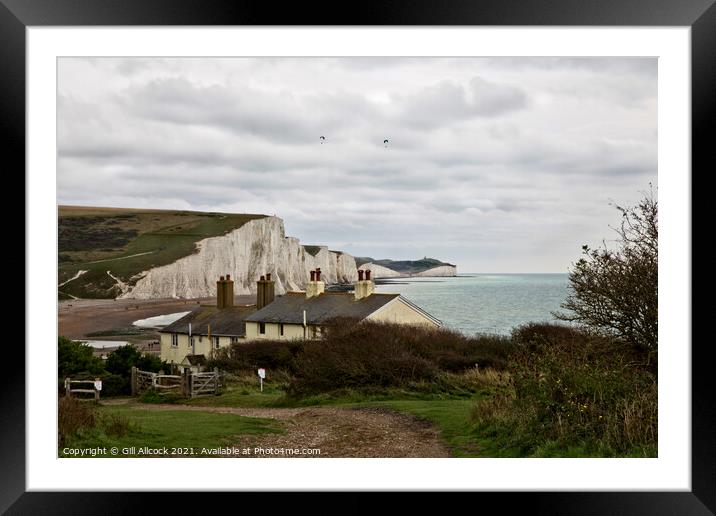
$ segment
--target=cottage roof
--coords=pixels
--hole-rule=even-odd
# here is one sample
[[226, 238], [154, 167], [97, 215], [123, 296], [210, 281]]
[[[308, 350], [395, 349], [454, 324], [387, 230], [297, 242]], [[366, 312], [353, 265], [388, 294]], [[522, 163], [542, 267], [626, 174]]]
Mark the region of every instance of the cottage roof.
[[197, 354], [193, 355], [191, 354], [185, 356], [183, 362], [187, 362], [191, 366], [203, 365], [206, 363], [206, 359], [205, 355], [201, 354]]
[[247, 317], [246, 322], [265, 322], [295, 324], [303, 324], [303, 311], [306, 311], [306, 324], [321, 324], [334, 317], [340, 317], [364, 319], [393, 300], [400, 296], [399, 294], [374, 293], [369, 296], [356, 300], [353, 293], [339, 292], [327, 292], [308, 298], [301, 292], [288, 292], [282, 296], [278, 297], [271, 303]]
[[189, 323], [191, 323], [191, 335], [201, 335], [206, 336], [210, 326], [211, 336], [232, 336], [241, 337], [245, 336], [245, 318], [256, 310], [256, 306], [234, 306], [221, 309], [213, 306], [203, 308], [187, 315], [160, 330], [161, 333], [172, 333], [189, 334]]

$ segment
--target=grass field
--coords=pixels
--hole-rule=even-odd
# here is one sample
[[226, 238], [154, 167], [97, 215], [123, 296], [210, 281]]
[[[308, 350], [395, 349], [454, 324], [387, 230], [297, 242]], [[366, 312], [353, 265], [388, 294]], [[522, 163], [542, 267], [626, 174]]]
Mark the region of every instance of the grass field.
[[[198, 454], [202, 447], [210, 448], [233, 445], [240, 435], [251, 434], [281, 433], [280, 425], [274, 420], [244, 417], [232, 414], [165, 410], [147, 410], [118, 405], [97, 407], [101, 417], [121, 416], [129, 422], [129, 430], [123, 435], [109, 435], [106, 429], [98, 426], [86, 430], [60, 448], [60, 456], [70, 456], [63, 453], [63, 448], [105, 448], [109, 451], [112, 447], [125, 448], [145, 446], [151, 448], [180, 448], [193, 447]], [[142, 456], [137, 453], [122, 456]], [[98, 456], [114, 456], [109, 453]]]
[[59, 265], [58, 278], [60, 284], [71, 279], [80, 271], [88, 271], [77, 278], [59, 287], [59, 298], [112, 298], [120, 294], [115, 281], [107, 274], [108, 270], [125, 283], [132, 284], [137, 280], [136, 275], [151, 268], [168, 264], [194, 252], [196, 242], [206, 238], [220, 236], [240, 227], [247, 222], [265, 216], [254, 214], [235, 214], [180, 211], [58, 206], [59, 250]]

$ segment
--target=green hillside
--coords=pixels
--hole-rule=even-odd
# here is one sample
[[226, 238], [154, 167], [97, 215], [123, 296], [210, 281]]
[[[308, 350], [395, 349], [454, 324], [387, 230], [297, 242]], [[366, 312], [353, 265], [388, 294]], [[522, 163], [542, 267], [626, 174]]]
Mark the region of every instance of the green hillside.
[[435, 259], [426, 257], [419, 260], [406, 260], [398, 261], [387, 259], [376, 260], [369, 257], [355, 257], [356, 263], [359, 267], [366, 263], [374, 263], [398, 272], [408, 274], [415, 274], [440, 266], [451, 266], [452, 264]]
[[[151, 268], [171, 263], [194, 252], [196, 242], [209, 237], [220, 236], [240, 227], [250, 220], [266, 216], [255, 214], [236, 214], [188, 211], [58, 206], [58, 287], [60, 299], [73, 297], [86, 298], [114, 298], [120, 293], [115, 281], [108, 275], [107, 271], [127, 284], [133, 284], [139, 279], [136, 275]], [[78, 271], [88, 271], [73, 280]]]

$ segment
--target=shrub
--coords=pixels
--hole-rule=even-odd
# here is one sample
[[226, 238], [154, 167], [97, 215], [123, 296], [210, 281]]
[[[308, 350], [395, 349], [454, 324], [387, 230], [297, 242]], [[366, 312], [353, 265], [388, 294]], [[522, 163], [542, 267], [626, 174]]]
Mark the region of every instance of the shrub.
[[293, 396], [333, 391], [337, 389], [369, 389], [413, 386], [422, 382], [436, 382], [446, 388], [451, 384], [445, 381], [445, 372], [459, 372], [477, 366], [503, 368], [511, 346], [508, 338], [492, 337], [468, 337], [450, 330], [364, 321], [360, 322], [335, 318], [327, 327], [320, 340], [306, 342], [302, 351], [295, 359], [295, 377], [289, 386], [289, 393]]
[[127, 378], [131, 377], [131, 368], [134, 366], [145, 371], [157, 372], [163, 369], [168, 369], [169, 366], [158, 357], [147, 353], [142, 353], [131, 344], [127, 344], [118, 348], [109, 354], [106, 363], [106, 369], [111, 373]]
[[58, 337], [58, 374], [59, 378], [63, 379], [68, 376], [83, 372], [87, 372], [93, 374], [98, 374], [104, 371], [104, 364], [102, 359], [93, 356], [93, 349], [88, 345], [78, 341], [74, 341], [62, 336]]
[[273, 341], [264, 340], [260, 341], [233, 344], [229, 347], [215, 351], [214, 356], [207, 365], [209, 369], [218, 367], [222, 370], [236, 373], [241, 372], [245, 373], [251, 371], [254, 375], [259, 367], [275, 371], [279, 370], [294, 371], [296, 357], [301, 351], [303, 347], [303, 341]]
[[131, 429], [131, 424], [127, 417], [119, 414], [111, 414], [102, 418], [102, 426], [106, 435], [116, 437], [122, 437], [128, 434]]
[[96, 416], [94, 407], [90, 403], [81, 401], [67, 397], [60, 397], [58, 404], [58, 426], [59, 442], [60, 446], [64, 446], [70, 439], [78, 435], [84, 429], [94, 427], [96, 423]]
[[657, 442], [657, 383], [654, 364], [646, 364], [644, 354], [616, 340], [563, 326], [534, 324], [515, 329], [513, 335], [516, 345], [508, 366], [511, 377], [511, 387], [503, 396], [478, 402], [473, 413], [476, 421], [484, 427], [491, 427], [497, 434], [508, 435], [509, 445], [518, 447], [525, 454], [535, 453], [540, 443], [555, 442], [563, 449], [572, 446], [591, 446], [597, 454], [626, 455], [636, 449], [655, 454]]

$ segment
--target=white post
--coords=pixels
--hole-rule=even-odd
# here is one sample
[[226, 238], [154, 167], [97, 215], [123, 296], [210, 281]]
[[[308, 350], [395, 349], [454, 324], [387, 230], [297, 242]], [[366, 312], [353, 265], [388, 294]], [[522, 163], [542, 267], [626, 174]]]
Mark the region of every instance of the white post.
[[260, 377], [260, 391], [263, 392], [263, 378]]

